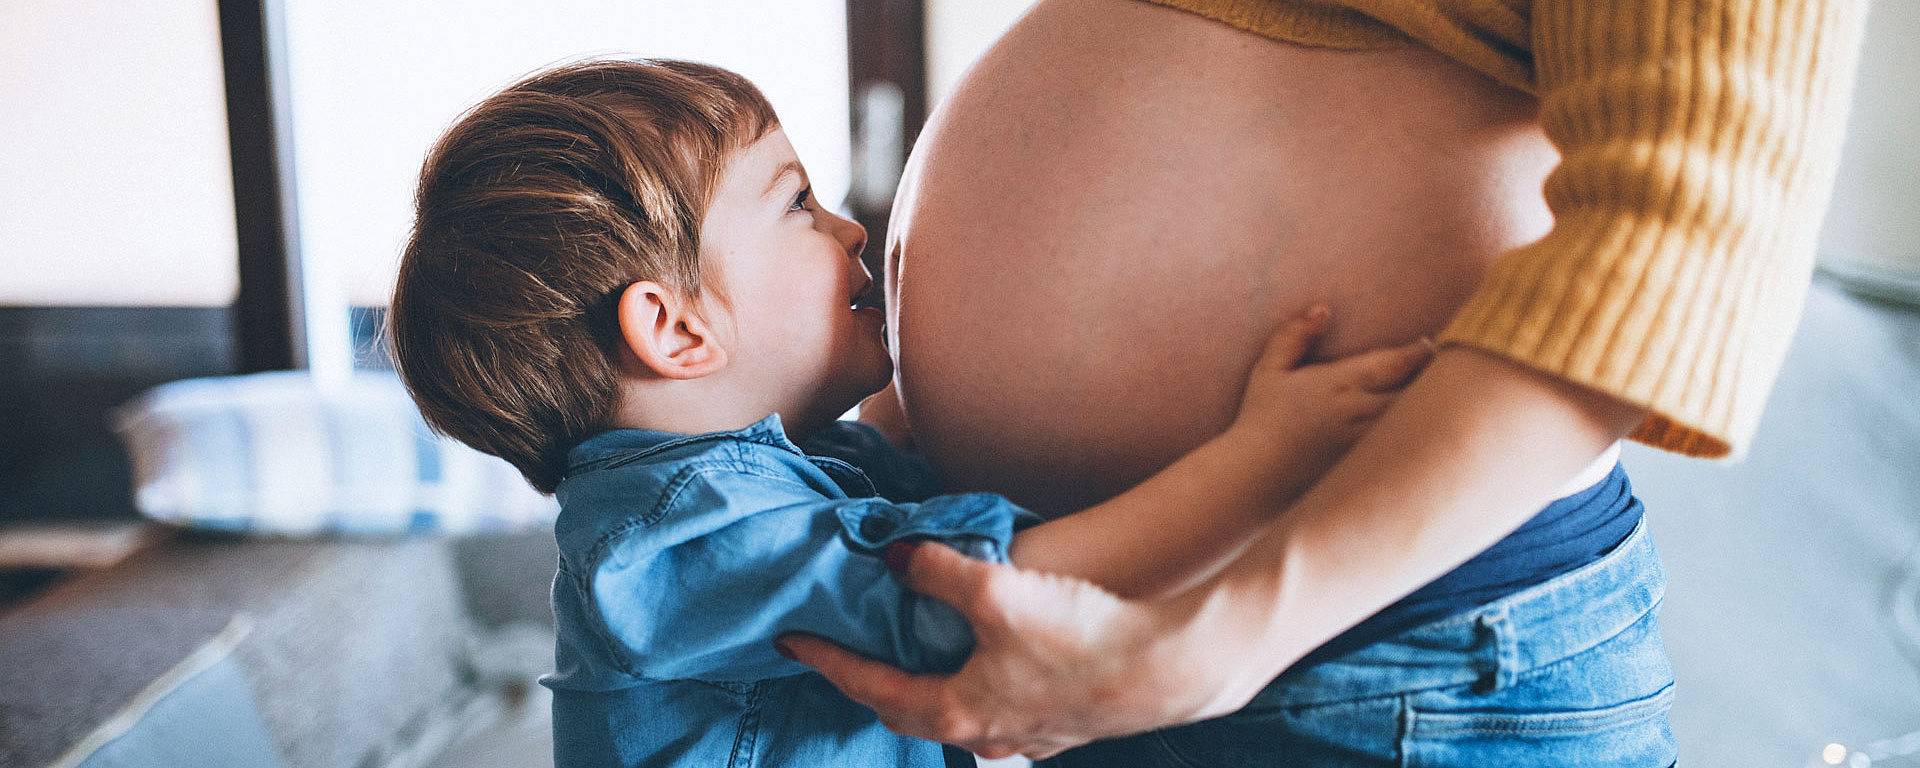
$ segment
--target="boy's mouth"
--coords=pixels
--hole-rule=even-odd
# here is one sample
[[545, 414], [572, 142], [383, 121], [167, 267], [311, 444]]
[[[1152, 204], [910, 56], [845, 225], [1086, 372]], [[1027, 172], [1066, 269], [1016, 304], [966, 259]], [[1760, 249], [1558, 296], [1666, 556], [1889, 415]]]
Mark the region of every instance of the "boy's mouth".
[[851, 297], [850, 308], [855, 311], [867, 308], [877, 308], [881, 306], [881, 294], [874, 290], [876, 284], [873, 279], [868, 278], [858, 291]]

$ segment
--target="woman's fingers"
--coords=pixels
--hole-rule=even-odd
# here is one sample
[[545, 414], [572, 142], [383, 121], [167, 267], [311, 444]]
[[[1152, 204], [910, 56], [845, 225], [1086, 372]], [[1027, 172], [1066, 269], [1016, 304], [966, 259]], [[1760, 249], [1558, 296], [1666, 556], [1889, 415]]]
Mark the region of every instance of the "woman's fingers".
[[[901, 734], [981, 749], [982, 740], [976, 722], [954, 699], [965, 684], [948, 675], [913, 675], [884, 663], [865, 658], [818, 637], [795, 633], [776, 639], [777, 646], [797, 661], [817, 670], [848, 697], [876, 711], [888, 729]], [[897, 570], [910, 588], [953, 606], [970, 622], [977, 638], [1000, 629], [1005, 621], [991, 601], [984, 598], [997, 571], [1012, 568], [970, 558], [944, 545], [902, 541], [890, 546], [885, 557], [890, 568]]]
[[974, 626], [990, 618], [980, 613], [989, 605], [977, 598], [990, 586], [996, 568], [1005, 567], [968, 557], [949, 547], [935, 543], [909, 541], [892, 544], [887, 555], [888, 565], [902, 575], [902, 579], [910, 589], [948, 604], [956, 609]]
[[795, 633], [782, 636], [775, 641], [782, 654], [817, 670], [851, 699], [887, 715], [887, 728], [906, 735], [934, 738], [932, 725], [938, 722], [938, 707], [941, 676], [918, 676], [909, 674], [889, 665], [852, 653], [827, 640], [811, 635]]
[[850, 698], [874, 709], [885, 726], [898, 733], [953, 744], [989, 758], [1021, 754], [1044, 758], [1095, 739], [1141, 732], [1221, 714], [1244, 704], [1258, 685], [1222, 696], [1237, 679], [1217, 676], [1230, 668], [1203, 659], [1220, 638], [1215, 633], [1176, 630], [1198, 614], [1189, 600], [1137, 605], [1120, 599], [1090, 582], [970, 559], [943, 545], [930, 543], [889, 550], [889, 566], [905, 573], [910, 586], [954, 606], [973, 626], [977, 645], [965, 665], [953, 675], [913, 675], [851, 653], [819, 638], [794, 635], [779, 638], [779, 646], [793, 658], [816, 669]]

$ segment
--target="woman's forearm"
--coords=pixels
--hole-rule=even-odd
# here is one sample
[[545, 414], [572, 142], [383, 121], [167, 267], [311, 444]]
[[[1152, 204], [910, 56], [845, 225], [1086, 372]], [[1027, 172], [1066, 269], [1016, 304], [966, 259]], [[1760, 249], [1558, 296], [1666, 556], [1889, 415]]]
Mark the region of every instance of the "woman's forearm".
[[[1445, 348], [1374, 428], [1239, 559], [1192, 598], [1193, 621], [1232, 638], [1221, 645], [1267, 655], [1263, 662], [1273, 675], [1342, 631], [1491, 546], [1564, 491], [1566, 483], [1642, 420], [1644, 410], [1467, 347]], [[1268, 678], [1255, 675], [1241, 683], [1256, 688]]]

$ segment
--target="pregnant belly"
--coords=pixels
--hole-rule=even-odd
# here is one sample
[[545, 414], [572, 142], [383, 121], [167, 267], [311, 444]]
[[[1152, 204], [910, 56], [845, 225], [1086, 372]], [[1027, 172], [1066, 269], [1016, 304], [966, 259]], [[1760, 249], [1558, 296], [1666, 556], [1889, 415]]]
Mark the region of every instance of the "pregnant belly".
[[1046, 514], [1073, 511], [1125, 489], [1224, 428], [1234, 414], [1246, 370], [1278, 321], [1318, 302], [1333, 307], [1335, 322], [1317, 352], [1323, 358], [1438, 333], [1498, 253], [1542, 236], [1551, 224], [1539, 188], [1557, 158], [1538, 129], [1533, 102], [1427, 50], [1334, 51], [1281, 44], [1187, 14], [1130, 0], [1047, 0], [990, 50], [937, 111], [918, 141], [895, 212], [888, 275], [901, 395], [920, 447], [952, 490], [997, 490]]

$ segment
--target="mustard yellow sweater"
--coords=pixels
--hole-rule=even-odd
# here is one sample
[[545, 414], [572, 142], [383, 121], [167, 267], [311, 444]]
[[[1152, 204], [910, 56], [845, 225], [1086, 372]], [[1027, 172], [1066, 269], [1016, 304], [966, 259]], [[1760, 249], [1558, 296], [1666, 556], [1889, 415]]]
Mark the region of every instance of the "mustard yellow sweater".
[[1811, 272], [1818, 227], [1830, 196], [1866, 11], [1866, 0], [1146, 0], [1196, 13], [1273, 39], [1328, 48], [1374, 48], [1418, 42], [1540, 99], [1542, 127], [1564, 158], [1544, 188], [1556, 225], [1542, 241], [1502, 255], [1440, 342], [1472, 345], [1652, 409], [1633, 437], [1656, 447], [1703, 457], [1740, 454], [1750, 441], [1796, 325]]

